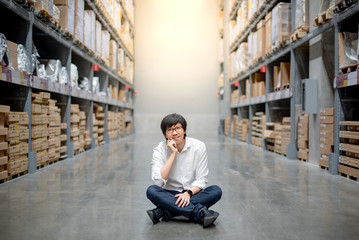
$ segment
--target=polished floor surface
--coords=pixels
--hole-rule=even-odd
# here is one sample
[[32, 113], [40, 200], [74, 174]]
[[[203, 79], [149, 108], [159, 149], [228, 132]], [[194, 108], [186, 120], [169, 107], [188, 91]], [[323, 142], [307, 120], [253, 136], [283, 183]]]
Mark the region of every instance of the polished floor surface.
[[220, 216], [212, 227], [204, 229], [198, 224], [179, 221], [162, 222], [153, 226], [145, 211], [153, 206], [146, 198], [145, 193], [147, 186], [151, 184], [150, 175], [150, 162], [153, 148], [162, 139], [157, 136], [141, 136], [137, 135], [126, 138], [84, 153], [72, 159], [65, 160], [38, 171], [0, 185], [0, 239], [52, 239], [107, 239], [233, 239], [354, 239], [359, 237], [359, 230], [357, 222], [359, 218], [359, 183], [337, 176], [333, 176], [316, 166], [298, 161], [293, 161], [269, 152], [218, 136], [201, 135], [195, 136], [206, 142], [210, 169], [209, 184], [216, 184], [222, 187], [223, 193], [222, 199], [212, 208], [220, 212]]

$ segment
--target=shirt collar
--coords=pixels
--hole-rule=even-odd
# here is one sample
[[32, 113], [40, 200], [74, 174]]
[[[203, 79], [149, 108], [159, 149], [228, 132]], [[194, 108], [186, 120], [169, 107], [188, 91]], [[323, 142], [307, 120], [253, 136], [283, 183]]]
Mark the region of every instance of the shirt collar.
[[186, 137], [185, 140], [185, 142], [186, 140], [185, 145], [182, 151], [180, 152], [183, 152], [187, 150], [190, 146], [190, 138]]

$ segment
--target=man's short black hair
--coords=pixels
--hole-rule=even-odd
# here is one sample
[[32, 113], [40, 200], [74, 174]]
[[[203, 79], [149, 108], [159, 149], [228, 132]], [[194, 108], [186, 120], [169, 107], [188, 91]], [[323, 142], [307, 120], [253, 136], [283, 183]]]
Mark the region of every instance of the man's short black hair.
[[[163, 118], [162, 122], [161, 123], [161, 129], [164, 136], [166, 135], [166, 133], [167, 129], [179, 123], [181, 124], [184, 131], [186, 131], [187, 123], [185, 119], [182, 115], [174, 113], [172, 114], [170, 114]], [[184, 138], [186, 137], [186, 134], [185, 133]]]

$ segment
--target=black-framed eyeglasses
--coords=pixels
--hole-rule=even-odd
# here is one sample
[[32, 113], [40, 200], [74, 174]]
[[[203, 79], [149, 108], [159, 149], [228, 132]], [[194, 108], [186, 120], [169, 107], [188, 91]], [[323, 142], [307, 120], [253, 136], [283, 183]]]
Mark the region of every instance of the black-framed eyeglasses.
[[182, 126], [176, 126], [178, 127], [168, 128], [166, 131], [166, 133], [169, 134], [173, 134], [174, 130], [175, 131], [178, 133], [183, 129]]

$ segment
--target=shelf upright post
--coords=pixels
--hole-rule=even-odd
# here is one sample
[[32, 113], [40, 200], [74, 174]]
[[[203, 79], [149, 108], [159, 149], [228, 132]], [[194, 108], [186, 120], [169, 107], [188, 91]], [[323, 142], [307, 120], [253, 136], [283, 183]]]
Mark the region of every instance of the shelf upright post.
[[[109, 106], [107, 102], [105, 105], [105, 115], [104, 122], [105, 120], [104, 131], [105, 131], [104, 134], [104, 139], [106, 143], [109, 143], [110, 141], [110, 137], [108, 133], [108, 106]], [[107, 92], [108, 91], [106, 91], [109, 85], [109, 76], [110, 75], [106, 74], [104, 86], [105, 86], [105, 89], [103, 89]]]
[[288, 159], [292, 160], [296, 160], [297, 158], [297, 147], [295, 142], [296, 118], [296, 102], [297, 94], [299, 94], [297, 89], [296, 88], [297, 84], [296, 82], [297, 80], [296, 75], [297, 67], [297, 63], [295, 55], [295, 49], [291, 49], [290, 53], [291, 57], [291, 65], [290, 63], [291, 71], [291, 86], [293, 93], [293, 95], [290, 100], [290, 115], [291, 121], [290, 142], [287, 146], [286, 153]]
[[[248, 144], [252, 144], [251, 138], [252, 140], [252, 125], [253, 109], [253, 105], [250, 104], [249, 107], [249, 133], [247, 137], [247, 142]], [[252, 98], [252, 88], [253, 90], [252, 81], [252, 75], [249, 75], [250, 89], [250, 98]]]
[[[72, 158], [74, 155], [74, 143], [70, 141], [71, 139], [71, 94], [68, 95], [65, 113], [65, 119], [67, 126], [66, 132], [67, 136], [66, 144], [67, 148], [67, 154], [68, 158]], [[69, 51], [67, 62], [66, 67], [67, 65], [67, 70], [69, 78], [70, 93], [71, 91], [71, 70], [72, 52], [72, 48], [70, 48]]]
[[[340, 103], [339, 92], [339, 91], [336, 85], [336, 79], [334, 79], [334, 135], [334, 153], [330, 153], [329, 155], [328, 172], [333, 175], [337, 175], [338, 174], [339, 152], [339, 135], [340, 121], [343, 115], [342, 112], [343, 110]], [[336, 14], [334, 18], [335, 19], [334, 28], [334, 43], [335, 45], [334, 50], [335, 48], [334, 57], [335, 57], [334, 62], [334, 72], [335, 76], [338, 76], [339, 72], [339, 61], [338, 36], [339, 30], [338, 15]]]
[[[31, 140], [31, 130], [32, 122], [31, 124], [32, 108], [31, 102], [32, 100], [32, 89], [33, 88], [29, 87], [27, 93], [27, 94], [24, 111], [28, 113], [28, 120], [29, 118], [28, 127], [29, 131], [28, 148], [28, 172], [31, 173], [35, 173], [37, 169], [37, 155], [35, 151], [31, 151], [32, 147]], [[27, 27], [26, 48], [29, 55], [29, 56], [31, 56], [33, 43], [32, 38], [34, 18], [34, 16], [33, 12], [29, 12], [29, 20], [27, 23]], [[31, 61], [31, 57], [30, 57], [30, 61]]]
[[[94, 101], [94, 97], [92, 97], [92, 99], [90, 101], [90, 105], [87, 120], [87, 125], [89, 128], [90, 134], [90, 138], [92, 139], [91, 143], [91, 147], [89, 148], [94, 149], [96, 146], [96, 140], [93, 136], [93, 117]], [[94, 73], [93, 68], [90, 73], [90, 88], [91, 94], [92, 96], [94, 95], [93, 90], [93, 81]]]
[[[295, 108], [296, 104], [296, 99], [298, 92], [296, 88], [297, 84], [296, 81], [297, 81], [296, 77], [297, 63], [295, 56], [295, 49], [291, 48], [290, 53], [290, 63], [291, 73], [290, 75], [295, 77], [291, 77], [291, 86], [293, 93], [293, 95], [290, 100], [290, 111], [291, 123], [290, 140], [291, 138], [290, 144], [287, 145], [286, 153], [287, 157], [287, 159], [293, 160], [297, 159], [297, 147], [295, 141], [295, 135], [296, 125], [295, 127], [296, 119], [296, 113]], [[291, 34], [293, 34], [295, 30], [296, 7], [296, 0], [291, 0]]]

